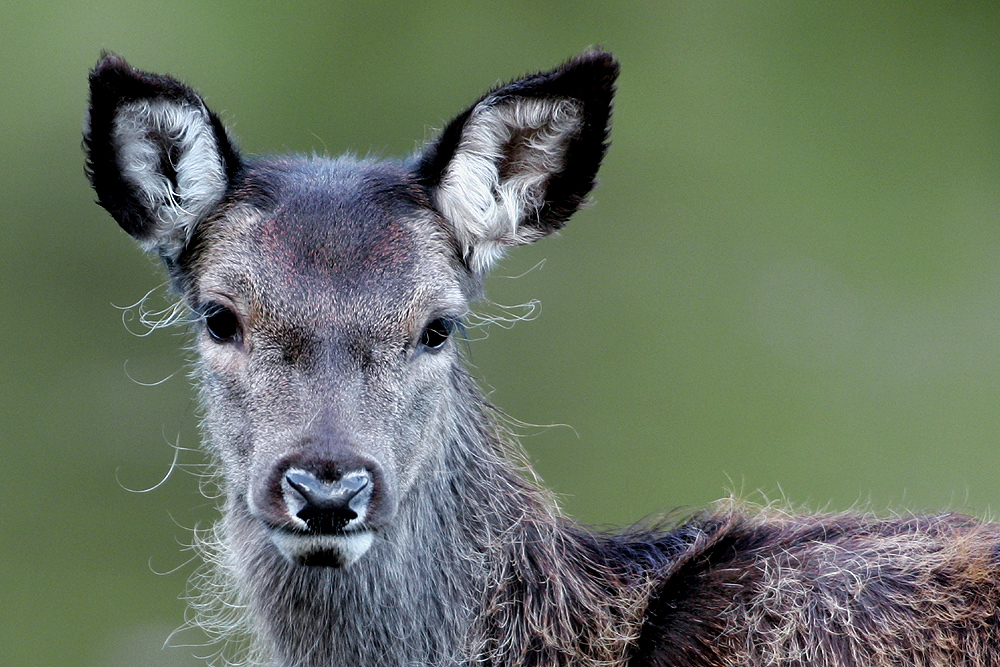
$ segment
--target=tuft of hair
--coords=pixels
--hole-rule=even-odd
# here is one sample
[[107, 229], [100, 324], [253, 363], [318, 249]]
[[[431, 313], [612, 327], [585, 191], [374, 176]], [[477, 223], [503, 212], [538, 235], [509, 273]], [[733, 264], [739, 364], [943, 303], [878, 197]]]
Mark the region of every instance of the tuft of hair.
[[595, 184], [597, 171], [607, 150], [612, 103], [619, 66], [611, 53], [593, 49], [550, 71], [534, 74], [491, 90], [451, 122], [419, 156], [416, 169], [420, 181], [432, 190], [432, 201], [454, 233], [465, 263], [476, 274], [484, 274], [509, 247], [530, 243], [561, 228], [586, 199]]
[[209, 110], [198, 93], [171, 77], [143, 72], [132, 67], [122, 57], [105, 52], [90, 74], [90, 105], [85, 121], [83, 145], [86, 155], [86, 173], [98, 196], [98, 201], [130, 235], [137, 239], [144, 250], [157, 253], [169, 262], [178, 256], [190, 238], [196, 225], [220, 203], [240, 172], [242, 164], [236, 149], [218, 117]]

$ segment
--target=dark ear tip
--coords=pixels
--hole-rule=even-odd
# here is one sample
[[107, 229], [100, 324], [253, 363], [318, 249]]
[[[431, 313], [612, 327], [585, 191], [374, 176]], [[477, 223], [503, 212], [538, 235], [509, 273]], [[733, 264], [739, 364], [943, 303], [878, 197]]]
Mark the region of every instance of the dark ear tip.
[[620, 70], [619, 62], [612, 53], [598, 47], [585, 51], [572, 59], [564, 66], [568, 70], [586, 71], [592, 79], [601, 81], [607, 86], [612, 85], [617, 78]]
[[91, 82], [95, 83], [110, 77], [117, 78], [127, 76], [135, 76], [135, 69], [122, 57], [115, 53], [107, 51], [102, 51], [101, 56], [91, 72], [90, 77]]
[[612, 53], [599, 47], [594, 47], [585, 51], [572, 59], [572, 63], [587, 64], [617, 73], [619, 69], [619, 62]]

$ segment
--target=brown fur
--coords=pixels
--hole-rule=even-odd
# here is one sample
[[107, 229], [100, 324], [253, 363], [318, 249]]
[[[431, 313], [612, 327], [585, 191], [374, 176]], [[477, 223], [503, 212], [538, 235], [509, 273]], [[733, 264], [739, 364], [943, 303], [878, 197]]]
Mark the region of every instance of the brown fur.
[[646, 628], [636, 658], [639, 664], [682, 664], [705, 665], [783, 666], [1000, 665], [1000, 526], [961, 515], [878, 517], [864, 514], [813, 515], [789, 514], [733, 504], [706, 518], [720, 527], [702, 547], [689, 552], [651, 601]]
[[219, 120], [193, 90], [168, 77], [139, 72], [116, 56], [105, 55], [91, 76], [91, 108], [85, 139], [91, 180], [103, 204], [122, 227], [163, 260], [192, 317], [209, 448], [218, 461], [225, 502], [222, 518], [203, 545], [210, 573], [197, 580], [202, 590], [194, 621], [213, 633], [251, 637], [241, 662], [300, 667], [359, 665], [367, 667], [889, 667], [939, 665], [1000, 666], [1000, 526], [959, 515], [875, 517], [867, 514], [796, 514], [729, 501], [677, 525], [607, 534], [568, 521], [532, 477], [520, 451], [463, 367], [460, 347], [453, 340], [482, 286], [483, 274], [506, 248], [535, 240], [563, 226], [589, 193], [605, 150], [617, 64], [609, 53], [596, 51], [489, 92], [459, 116], [421, 153], [401, 161], [280, 157], [243, 161]]

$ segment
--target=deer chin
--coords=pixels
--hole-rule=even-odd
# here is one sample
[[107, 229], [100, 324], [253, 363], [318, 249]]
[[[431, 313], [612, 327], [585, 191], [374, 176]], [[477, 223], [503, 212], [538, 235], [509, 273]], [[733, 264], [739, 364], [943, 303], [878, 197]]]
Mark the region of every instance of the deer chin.
[[270, 538], [280, 553], [288, 560], [296, 565], [341, 568], [348, 567], [361, 558], [369, 549], [373, 543], [374, 533], [370, 530], [357, 530], [339, 534], [321, 535], [298, 533], [281, 530], [275, 530], [271, 532]]

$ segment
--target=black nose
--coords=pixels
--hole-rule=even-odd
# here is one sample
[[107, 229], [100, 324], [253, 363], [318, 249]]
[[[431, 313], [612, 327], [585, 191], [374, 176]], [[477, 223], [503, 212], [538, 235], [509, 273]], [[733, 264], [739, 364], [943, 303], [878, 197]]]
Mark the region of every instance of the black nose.
[[342, 474], [338, 479], [325, 480], [310, 472], [299, 469], [289, 469], [285, 474], [283, 488], [285, 503], [289, 513], [304, 521], [311, 532], [330, 534], [340, 533], [351, 521], [360, 517], [364, 518], [372, 492], [371, 475], [364, 469]]

